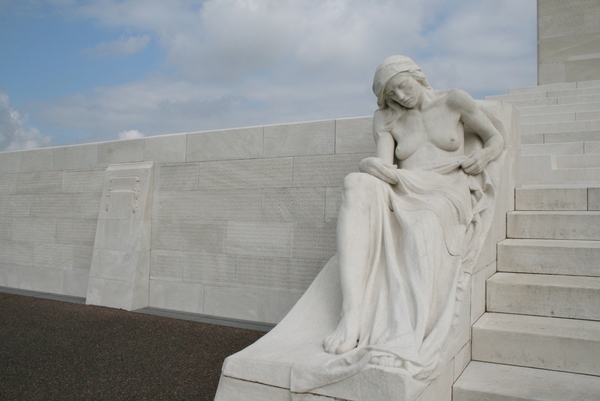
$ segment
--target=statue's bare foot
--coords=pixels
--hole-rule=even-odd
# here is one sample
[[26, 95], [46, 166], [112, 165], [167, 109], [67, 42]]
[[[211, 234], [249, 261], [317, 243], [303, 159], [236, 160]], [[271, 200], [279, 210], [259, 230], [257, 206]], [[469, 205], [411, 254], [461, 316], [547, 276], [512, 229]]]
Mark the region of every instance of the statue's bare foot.
[[371, 358], [370, 363], [373, 364], [381, 366], [396, 367], [402, 367], [403, 361], [393, 356], [389, 355], [384, 355], [386, 356], [379, 356]]
[[333, 354], [342, 354], [356, 348], [359, 337], [359, 315], [356, 313], [348, 313], [343, 316], [335, 331], [324, 340], [324, 347], [326, 352]]

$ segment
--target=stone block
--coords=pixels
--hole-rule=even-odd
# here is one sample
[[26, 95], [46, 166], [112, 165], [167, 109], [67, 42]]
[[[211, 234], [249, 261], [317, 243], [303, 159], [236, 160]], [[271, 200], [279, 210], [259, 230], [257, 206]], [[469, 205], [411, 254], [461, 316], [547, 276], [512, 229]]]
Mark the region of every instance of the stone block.
[[325, 221], [328, 222], [336, 221], [338, 216], [340, 205], [341, 207], [342, 193], [342, 187], [326, 187], [325, 214]]
[[235, 256], [235, 278], [231, 282], [241, 286], [248, 286], [303, 291], [307, 288], [317, 275], [324, 265], [322, 261], [283, 258], [243, 256]]
[[81, 270], [89, 272], [91, 266], [93, 253], [93, 246], [73, 246], [73, 270]]
[[548, 63], [538, 64], [538, 84], [543, 85], [553, 83], [559, 83], [566, 82], [565, 75], [565, 68], [564, 63], [558, 62]]
[[84, 170], [97, 168], [98, 164], [98, 148], [99, 144], [95, 143], [90, 144], [75, 145], [57, 148], [63, 150], [63, 155], [55, 151], [53, 163], [55, 169], [60, 170]]
[[600, 376], [600, 367], [597, 362], [600, 358], [600, 322], [557, 318], [505, 314], [487, 313], [473, 326], [473, 360], [504, 364]]
[[186, 161], [186, 146], [187, 134], [177, 134], [175, 135], [160, 136], [152, 137], [148, 137], [144, 139], [144, 161], [153, 161], [157, 164], [172, 163], [182, 163]]
[[275, 257], [291, 257], [292, 249], [293, 223], [289, 222], [240, 222], [230, 221], [227, 226], [227, 253], [234, 255], [264, 256]]
[[470, 322], [472, 326], [486, 311], [486, 280], [491, 277], [496, 273], [496, 262], [493, 262], [478, 272], [472, 275], [471, 280], [471, 299]]
[[270, 221], [323, 221], [325, 213], [325, 188], [321, 187], [314, 188], [308, 187], [302, 188], [285, 188], [269, 189], [265, 190], [262, 211], [262, 219]]
[[100, 166], [107, 166], [108, 164], [119, 163], [123, 163], [140, 162], [144, 160], [144, 149], [145, 139], [133, 139], [131, 140], [124, 140], [99, 143], [98, 146], [98, 157], [97, 164]]
[[90, 277], [100, 278], [110, 280], [135, 281], [135, 278], [139, 275], [143, 268], [149, 265], [150, 252], [146, 250], [140, 251], [125, 250], [105, 249], [99, 249], [95, 247], [93, 252], [92, 263], [90, 271]]
[[515, 273], [498, 273], [487, 281], [487, 310], [491, 312], [580, 319], [600, 321], [600, 277], [586, 277]]
[[544, 134], [528, 134], [522, 135], [521, 142], [523, 145], [534, 144], [543, 144], [544, 142]]
[[18, 174], [5, 174], [3, 171], [0, 177], [0, 194], [16, 194], [17, 180]]
[[49, 268], [61, 270], [72, 270], [73, 266], [73, 245], [49, 244], [33, 244], [33, 250], [34, 254], [33, 257], [34, 261], [33, 265], [36, 267]]
[[[233, 378], [222, 375], [219, 384], [216, 396], [214, 401], [237, 401], [241, 400], [250, 401], [263, 401], [267, 400], [292, 401], [291, 394], [289, 389], [285, 389]], [[330, 397], [321, 397], [327, 400]], [[321, 401], [315, 398], [313, 401]]]
[[471, 360], [471, 342], [468, 342], [459, 353], [455, 356], [454, 361], [454, 381], [455, 383], [469, 364]]
[[294, 306], [304, 293], [304, 291], [267, 291], [266, 294], [264, 310], [265, 322], [268, 323], [278, 324], [288, 313]]
[[544, 114], [526, 115], [521, 117], [521, 122], [524, 124], [551, 123], [549, 122], [565, 122], [576, 121], [576, 112], [565, 113], [548, 114]]
[[3, 287], [15, 288], [19, 288], [19, 271], [21, 266], [2, 263], [0, 266], [0, 286]]
[[227, 222], [201, 223], [193, 223], [185, 221], [173, 221], [157, 220], [154, 225], [152, 235], [152, 250], [161, 250], [184, 251], [190, 252], [219, 254], [224, 253], [225, 245], [225, 240], [227, 233]]
[[197, 282], [228, 285], [234, 283], [235, 267], [235, 257], [231, 255], [223, 254], [195, 253], [185, 253], [183, 261], [183, 281], [188, 282]]
[[46, 268], [38, 268], [27, 266], [20, 266], [18, 270], [19, 280], [19, 288], [27, 290], [60, 294], [63, 293], [63, 270]]
[[436, 379], [428, 385], [426, 389], [417, 397], [416, 401], [452, 401], [452, 385], [454, 381], [454, 364], [453, 361], [448, 364]]
[[0, 241], [0, 265], [32, 266], [33, 264], [33, 243], [29, 242], [3, 241]]
[[151, 226], [151, 221], [147, 220], [133, 220], [99, 219], [97, 223], [94, 246], [95, 249], [104, 249], [130, 251], [150, 250]]
[[148, 305], [148, 304], [140, 306], [132, 302], [130, 295], [133, 293], [134, 283], [129, 281], [111, 280], [90, 277], [88, 281], [88, 286], [86, 298], [86, 304], [91, 305], [100, 305], [113, 308], [129, 310], [134, 310]]
[[12, 237], [12, 223], [13, 219], [9, 217], [0, 216], [0, 241], [11, 241]]
[[263, 151], [263, 127], [252, 127], [248, 128], [233, 129], [217, 131], [194, 133], [187, 134], [187, 151], [185, 161], [189, 162], [194, 161], [206, 161], [229, 160], [250, 159], [261, 158]]
[[314, 155], [333, 154], [335, 150], [335, 121], [330, 120], [326, 121], [309, 122], [290, 124], [283, 124], [264, 127], [263, 157], [278, 157], [308, 155]]
[[204, 293], [204, 314], [229, 318], [260, 322], [265, 322], [265, 290], [257, 288], [227, 287], [206, 285]]
[[544, 134], [544, 142], [547, 143], [572, 142], [585, 141], [596, 141], [600, 140], [600, 132], [596, 131], [591, 131], [587, 132], [571, 132], [552, 134]]
[[507, 217], [507, 236], [511, 238], [519, 238], [542, 239], [600, 240], [600, 212], [580, 212], [576, 211], [568, 212], [549, 212], [527, 211], [510, 212]]
[[11, 152], [0, 152], [0, 170], [3, 174], [14, 173], [18, 173], [22, 172], [22, 159], [23, 151], [13, 151]]
[[204, 294], [204, 288], [202, 284], [177, 282], [158, 280], [150, 280], [149, 295], [149, 306], [156, 308], [180, 311], [199, 314], [204, 314], [203, 302]]
[[364, 117], [341, 119], [335, 120], [335, 130], [336, 134], [335, 149], [335, 154], [362, 153], [371, 153], [375, 154], [376, 148], [373, 133], [373, 119], [370, 115], [369, 117]]
[[39, 243], [53, 243], [56, 241], [57, 231], [57, 223], [55, 219], [36, 218], [33, 217], [29, 218], [24, 218], [14, 219], [12, 225], [12, 241], [19, 241]]
[[60, 219], [57, 221], [56, 232], [56, 242], [62, 244], [67, 244], [87, 246], [93, 246], [97, 227], [97, 220], [95, 219], [86, 220], [80, 219]]
[[79, 297], [86, 297], [87, 293], [89, 275], [87, 271], [75, 270], [73, 271], [63, 271], [63, 289], [62, 293], [66, 295], [74, 296]]
[[16, 190], [17, 194], [36, 193], [55, 193], [60, 192], [62, 187], [63, 173], [59, 171], [49, 171], [45, 172], [21, 173], [18, 177], [17, 186]]
[[198, 164], [186, 164], [184, 165], [165, 165], [157, 167], [158, 183], [159, 183], [158, 187], [162, 191], [175, 190], [173, 191], [198, 190]]
[[0, 195], [0, 216], [5, 218], [9, 218], [28, 217], [30, 214], [30, 209], [31, 199], [30, 195]]
[[345, 176], [352, 172], [357, 172], [358, 168], [359, 162], [365, 158], [371, 156], [370, 154], [351, 154], [347, 155], [323, 156], [314, 156], [298, 157], [294, 158], [293, 173], [293, 187], [316, 187], [320, 186], [333, 187], [341, 187]]
[[42, 149], [25, 150], [22, 154], [22, 165], [21, 172], [36, 172], [56, 170], [53, 166], [53, 153], [55, 152], [54, 148], [40, 148]]
[[591, 80], [596, 80], [600, 78], [600, 57], [596, 56], [597, 57], [580, 60], [570, 60], [565, 62], [565, 80], [568, 82], [573, 82]]
[[[247, 220], [254, 221], [263, 219], [263, 214], [269, 213], [274, 217], [278, 211], [265, 211], [264, 201], [265, 195], [263, 189], [217, 189], [208, 191], [159, 191], [155, 216], [160, 219], [175, 220], [179, 219], [197, 222], [223, 221], [234, 220]], [[282, 188], [280, 192], [286, 192]], [[285, 204], [285, 208], [290, 208]]]
[[99, 201], [102, 193], [103, 181], [105, 170], [85, 170], [83, 171], [65, 171], [63, 176], [62, 187], [62, 192], [67, 193], [82, 193], [93, 194], [97, 196]]
[[584, 146], [583, 142], [578, 142], [570, 143], [558, 143], [538, 144], [522, 145], [521, 150], [522, 155], [542, 154], [559, 155], [580, 155], [584, 153]]
[[587, 154], [596, 154], [596, 155], [600, 154], [600, 141], [591, 141], [587, 142], [584, 142], [584, 153]]
[[600, 392], [600, 378], [592, 376], [536, 369], [498, 364], [485, 363], [473, 361], [454, 385], [453, 390], [453, 401], [496, 401], [529, 400], [559, 401], [570, 400], [594, 400]]
[[186, 254], [182, 252], [178, 252], [155, 250], [151, 250], [150, 275], [150, 279], [170, 280], [181, 281], [183, 276], [183, 270]]
[[498, 271], [565, 275], [582, 276], [593, 276], [600, 277], [600, 270], [597, 263], [600, 258], [600, 243], [596, 241], [542, 240], [510, 239], [504, 241], [498, 245]]
[[297, 222], [294, 224], [293, 245], [293, 257], [299, 259], [311, 259], [320, 260], [324, 262], [328, 261], [336, 252], [336, 229], [337, 223], [333, 222], [328, 223], [322, 222], [318, 223], [306, 222]]
[[587, 210], [587, 188], [516, 188], [515, 193], [516, 209], [524, 211], [529, 210]]
[[101, 195], [97, 194], [77, 193], [63, 194], [36, 194], [30, 196], [30, 211], [29, 215], [35, 217], [48, 217], [86, 219], [93, 219], [97, 217], [100, 204]]
[[199, 189], [204, 190], [224, 188], [233, 188], [237, 189], [248, 188], [267, 188], [292, 187], [292, 168], [294, 163], [292, 158], [275, 158], [273, 159], [239, 160], [229, 161], [205, 162], [199, 164], [198, 172], [199, 180]]
[[600, 188], [588, 188], [588, 210], [599, 211], [600, 211]]

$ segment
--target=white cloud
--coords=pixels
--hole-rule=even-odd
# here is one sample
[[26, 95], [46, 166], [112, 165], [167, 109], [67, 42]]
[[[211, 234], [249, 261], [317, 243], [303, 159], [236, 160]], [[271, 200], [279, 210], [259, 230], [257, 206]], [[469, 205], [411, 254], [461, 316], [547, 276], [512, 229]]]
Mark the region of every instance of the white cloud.
[[46, 103], [36, 116], [39, 120], [62, 127], [82, 129], [93, 134], [96, 140], [134, 125], [149, 135], [196, 130], [364, 115], [371, 114], [376, 106], [370, 87], [375, 68], [382, 59], [393, 54], [405, 54], [415, 59], [425, 72], [434, 88], [459, 87], [478, 97], [506, 92], [509, 87], [536, 85], [536, 23], [535, 2], [518, 0], [462, 0], [456, 3], [445, 0], [194, 0], [106, 0], [101, 2], [63, 3], [61, 10], [66, 14], [126, 32], [150, 32], [127, 45], [129, 38], [106, 44], [103, 49], [133, 49], [151, 35], [166, 53], [165, 63], [176, 73], [167, 77], [157, 73], [139, 81], [64, 97]]
[[6, 151], [27, 149], [31, 149], [49, 145], [50, 141], [50, 137], [41, 135], [39, 131], [35, 128], [31, 128], [27, 129], [23, 128], [23, 122], [18, 112], [10, 107], [8, 94], [0, 90], [0, 151]]
[[131, 36], [127, 38], [123, 37], [111, 42], [103, 42], [92, 48], [88, 48], [84, 50], [84, 53], [95, 57], [106, 57], [113, 56], [130, 55], [138, 52], [144, 49], [150, 41], [150, 35], [144, 35], [137, 37]]
[[136, 139], [143, 138], [146, 136], [145, 135], [137, 130], [125, 130], [127, 131], [123, 131], [119, 132], [118, 137], [119, 140]]

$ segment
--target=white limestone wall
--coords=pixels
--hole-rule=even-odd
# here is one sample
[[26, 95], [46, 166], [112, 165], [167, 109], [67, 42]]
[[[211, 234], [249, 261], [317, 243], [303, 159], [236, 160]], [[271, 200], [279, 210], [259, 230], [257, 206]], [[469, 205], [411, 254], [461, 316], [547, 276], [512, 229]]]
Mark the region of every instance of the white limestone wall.
[[596, 0], [538, 0], [538, 85], [594, 80], [600, 80], [600, 2]]
[[87, 288], [105, 171], [109, 164], [155, 161], [153, 200], [149, 306], [237, 319], [276, 323], [286, 314], [335, 251], [335, 228], [343, 176], [357, 169], [360, 159], [374, 154], [371, 117], [357, 118], [172, 135], [132, 140], [0, 153], [0, 286], [85, 297]]

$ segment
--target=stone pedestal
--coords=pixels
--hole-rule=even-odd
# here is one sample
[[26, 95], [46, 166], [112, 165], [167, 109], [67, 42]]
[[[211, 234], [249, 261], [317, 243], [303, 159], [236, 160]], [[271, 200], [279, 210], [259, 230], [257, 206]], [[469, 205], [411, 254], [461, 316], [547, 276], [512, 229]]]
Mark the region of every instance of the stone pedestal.
[[109, 165], [105, 173], [103, 195], [99, 212], [86, 300], [87, 304], [98, 305], [129, 310], [139, 309], [148, 306], [148, 296], [149, 282], [153, 170], [153, 162], [121, 164]]

